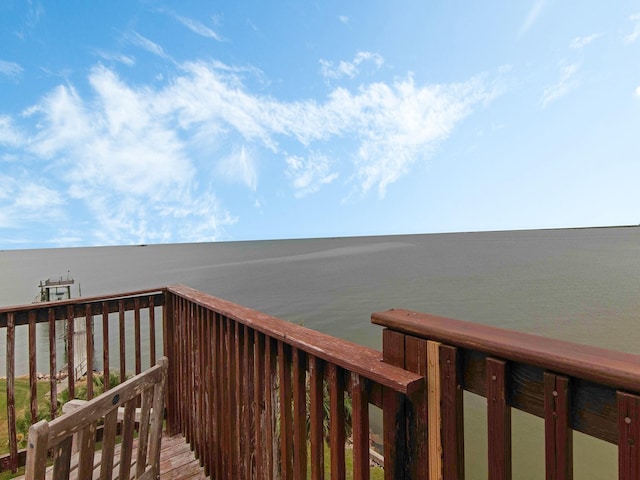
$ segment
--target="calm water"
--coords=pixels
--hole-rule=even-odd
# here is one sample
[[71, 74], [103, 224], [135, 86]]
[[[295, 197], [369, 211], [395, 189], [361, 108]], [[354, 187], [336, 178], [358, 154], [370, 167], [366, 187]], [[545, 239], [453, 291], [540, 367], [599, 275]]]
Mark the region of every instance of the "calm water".
[[[68, 269], [81, 284], [82, 294], [87, 296], [181, 283], [303, 325], [378, 349], [381, 344], [380, 328], [370, 324], [370, 312], [401, 307], [640, 354], [640, 228], [601, 229], [473, 233], [198, 244], [15, 251], [0, 251], [0, 305], [30, 303], [38, 292], [38, 280], [66, 274]], [[542, 423], [525, 415], [514, 415], [514, 432], [520, 439], [514, 446], [514, 478], [543, 478]], [[612, 478], [616, 460], [614, 448], [593, 448], [593, 443], [576, 434], [576, 478]], [[468, 478], [484, 478], [485, 425], [471, 417], [467, 428]], [[467, 404], [480, 417], [485, 404], [469, 394]], [[0, 351], [4, 351], [4, 338], [0, 337]]]

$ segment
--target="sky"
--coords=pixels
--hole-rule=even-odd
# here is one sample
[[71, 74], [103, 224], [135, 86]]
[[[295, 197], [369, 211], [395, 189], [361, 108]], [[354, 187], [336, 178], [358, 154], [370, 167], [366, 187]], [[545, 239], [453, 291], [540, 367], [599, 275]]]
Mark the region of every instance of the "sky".
[[421, 0], [373, 1], [189, 1], [117, 0], [106, 2], [0, 0], [0, 249], [62, 247], [578, 227], [640, 224], [640, 4], [636, 1], [549, 0], [425, 2]]

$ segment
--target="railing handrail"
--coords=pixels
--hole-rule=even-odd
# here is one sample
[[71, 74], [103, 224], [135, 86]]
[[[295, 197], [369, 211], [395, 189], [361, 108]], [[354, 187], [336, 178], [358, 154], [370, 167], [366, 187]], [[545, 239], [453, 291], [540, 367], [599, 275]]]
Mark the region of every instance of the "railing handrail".
[[640, 392], [640, 355], [617, 351], [490, 326], [402, 309], [393, 309], [387, 311], [372, 313], [372, 323], [400, 332], [479, 352], [504, 359], [534, 366], [558, 373], [633, 392]]
[[[73, 307], [104, 303], [106, 301], [121, 300], [131, 299], [151, 294], [161, 294], [167, 289], [164, 287], [159, 287], [128, 292], [86, 297], [76, 297], [71, 299], [10, 306], [0, 307], [0, 328], [5, 328], [7, 325], [7, 316], [13, 313], [15, 317], [14, 321], [16, 326], [22, 325], [28, 323], [26, 316], [28, 312], [46, 312], [48, 309], [53, 308], [67, 311], [61, 307], [73, 306]], [[40, 316], [36, 315], [36, 323], [42, 323], [48, 321], [46, 315]]]
[[174, 285], [166, 287], [168, 292], [184, 298], [198, 305], [212, 310], [239, 323], [314, 356], [362, 376], [402, 394], [409, 396], [425, 387], [425, 378], [419, 375], [383, 362], [381, 352], [298, 325], [286, 321], [269, 315], [213, 296], [183, 285]]

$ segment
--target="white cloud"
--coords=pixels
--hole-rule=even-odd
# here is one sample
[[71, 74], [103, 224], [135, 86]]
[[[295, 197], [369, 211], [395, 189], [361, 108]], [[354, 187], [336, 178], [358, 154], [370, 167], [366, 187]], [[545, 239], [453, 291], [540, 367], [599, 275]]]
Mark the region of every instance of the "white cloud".
[[625, 43], [632, 43], [636, 41], [640, 36], [640, 13], [637, 13], [630, 16], [629, 20], [634, 23], [634, 31], [624, 37]]
[[544, 8], [547, 0], [536, 0], [533, 6], [529, 11], [525, 20], [521, 26], [518, 32], [518, 38], [520, 38], [526, 34], [535, 23], [538, 19]]
[[24, 140], [22, 135], [14, 126], [11, 118], [7, 116], [0, 115], [0, 145], [4, 145], [8, 146], [13, 147], [19, 146]]
[[340, 15], [339, 14], [338, 19], [341, 23], [345, 24], [349, 23], [349, 17], [345, 15]]
[[6, 61], [0, 59], [0, 73], [6, 76], [15, 78], [21, 75], [24, 69], [18, 64], [14, 62], [10, 62]]
[[580, 49], [588, 45], [603, 35], [600, 33], [595, 33], [584, 37], [575, 37], [570, 43], [569, 47], [572, 49]]
[[218, 33], [201, 23], [195, 20], [184, 17], [176, 14], [172, 14], [176, 20], [177, 20], [190, 30], [195, 33], [201, 36], [219, 41], [223, 41], [223, 39]]
[[110, 61], [115, 61], [124, 64], [128, 66], [132, 66], [135, 64], [135, 60], [133, 57], [122, 54], [116, 53], [112, 53], [100, 50], [95, 53], [105, 60]]
[[218, 172], [226, 179], [232, 181], [237, 181], [244, 184], [254, 192], [257, 187], [257, 172], [254, 158], [244, 145], [238, 149], [234, 149], [233, 153], [222, 160], [218, 166]]
[[[311, 194], [340, 177], [356, 192], [365, 193], [375, 188], [382, 197], [387, 187], [409, 171], [412, 164], [427, 160], [434, 146], [448, 137], [458, 123], [477, 107], [498, 95], [498, 87], [484, 75], [457, 84], [419, 85], [410, 77], [396, 79], [393, 83], [362, 84], [358, 89], [335, 88], [324, 101], [305, 99], [289, 102], [251, 93], [244, 84], [244, 75], [252, 75], [254, 71], [229, 67], [219, 63], [192, 62], [181, 65], [176, 75], [160, 84], [131, 86], [106, 67], [96, 66], [88, 77], [93, 93], [85, 98], [71, 85], [59, 86], [23, 113], [23, 121], [32, 125], [20, 135], [4, 136], [3, 141], [20, 147], [54, 177], [58, 195], [68, 197], [74, 206], [91, 212], [94, 243], [111, 244], [213, 240], [236, 219], [221, 206], [210, 186], [216, 165], [225, 180], [242, 182], [255, 192], [258, 186], [257, 155], [281, 162], [296, 197]], [[341, 143], [339, 156], [326, 147], [332, 139]], [[362, 54], [359, 61], [377, 61], [373, 54]], [[12, 125], [11, 119], [3, 118], [3, 125]], [[229, 145], [244, 145], [234, 150]], [[221, 163], [210, 159], [225, 158]]]
[[42, 184], [31, 181], [25, 176], [16, 178], [0, 174], [0, 228], [17, 228], [27, 223], [41, 223], [44, 217], [49, 221], [58, 221], [65, 216], [61, 207], [65, 203], [64, 197], [54, 190]]
[[308, 158], [304, 158], [296, 156], [290, 156], [286, 158], [287, 169], [286, 174], [290, 179], [295, 190], [295, 196], [299, 198], [318, 191], [322, 186], [331, 183], [340, 175], [336, 172], [331, 172], [331, 163], [329, 159], [322, 154], [313, 153]]
[[127, 40], [132, 44], [141, 48], [159, 57], [164, 58], [169, 58], [162, 47], [138, 33], [134, 31], [126, 36]]
[[546, 108], [551, 103], [557, 100], [567, 94], [578, 86], [578, 82], [575, 76], [579, 69], [579, 64], [571, 64], [561, 67], [561, 75], [559, 81], [544, 90], [540, 102], [542, 108]]
[[635, 90], [635, 96], [639, 98], [640, 98], [640, 84]]
[[352, 61], [341, 61], [336, 64], [330, 61], [322, 59], [319, 61], [321, 68], [321, 73], [325, 78], [334, 79], [338, 79], [342, 77], [346, 77], [353, 78], [359, 74], [359, 66], [364, 62], [372, 62], [378, 70], [383, 65], [384, 61], [383, 57], [378, 54], [369, 52], [358, 52]]

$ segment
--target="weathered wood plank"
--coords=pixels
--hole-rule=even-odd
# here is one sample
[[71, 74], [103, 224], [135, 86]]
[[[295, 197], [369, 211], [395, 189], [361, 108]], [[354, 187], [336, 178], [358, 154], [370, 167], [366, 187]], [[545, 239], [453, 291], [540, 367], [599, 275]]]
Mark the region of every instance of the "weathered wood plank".
[[31, 424], [38, 422], [37, 415], [37, 389], [36, 366], [36, 325], [35, 312], [31, 311], [29, 314], [28, 339], [29, 361], [29, 375], [30, 397], [30, 406]]
[[488, 433], [488, 467], [490, 480], [511, 480], [512, 471], [511, 466], [511, 412], [506, 400], [507, 395], [506, 374], [506, 362], [492, 358], [487, 358], [487, 411]]
[[[50, 357], [49, 366], [50, 379], [49, 377], [50, 393], [50, 398], [57, 398], [57, 382], [56, 378], [57, 372], [57, 356], [56, 333], [56, 327], [53, 309], [49, 308], [48, 311], [49, 349], [49, 353]], [[51, 418], [55, 419], [57, 415], [57, 402], [50, 402], [51, 406]]]
[[440, 398], [441, 400], [440, 371], [440, 343], [431, 341], [427, 341], [427, 354], [428, 414], [428, 434], [429, 438], [428, 442], [429, 460], [429, 480], [442, 480], [442, 448], [441, 427], [442, 423]]
[[310, 439], [311, 461], [311, 480], [324, 480], [324, 437], [323, 433], [324, 417], [324, 413], [323, 364], [322, 360], [312, 356], [309, 360], [310, 392]]
[[7, 420], [9, 432], [9, 447], [11, 470], [14, 471], [17, 467], [17, 449], [16, 420], [15, 391], [15, 336], [14, 313], [9, 313], [7, 320], [6, 347], [6, 369], [7, 381], [6, 385], [7, 405]]
[[[407, 464], [405, 456], [406, 448], [406, 411], [404, 397], [391, 389], [385, 387], [383, 395], [383, 419], [384, 453], [385, 462], [384, 469], [385, 480], [404, 479]], [[405, 335], [386, 328], [383, 332], [383, 358], [385, 363], [401, 368], [405, 368]]]
[[93, 386], [93, 319], [90, 306], [88, 304], [85, 310], [85, 347], [87, 366], [87, 371], [86, 375], [87, 381], [87, 398], [88, 400], [92, 399], [94, 395]]
[[67, 305], [67, 317], [66, 321], [67, 325], [67, 371], [68, 375], [67, 379], [70, 398], [75, 398], [75, 368], [74, 361], [75, 357], [74, 352], [74, 337], [75, 319], [74, 310], [72, 305]]
[[368, 480], [370, 475], [369, 456], [369, 405], [367, 391], [367, 383], [366, 379], [361, 378], [358, 374], [352, 373], [351, 378], [352, 404], [353, 467], [353, 480]]
[[573, 480], [573, 433], [569, 426], [570, 414], [570, 400], [569, 379], [546, 371], [544, 375], [545, 395], [545, 454], [546, 476], [547, 480]]
[[612, 387], [640, 393], [640, 355], [608, 350], [601, 348], [474, 323], [457, 320], [406, 310], [397, 309], [372, 314], [372, 322], [394, 330], [462, 348], [473, 350], [510, 361], [534, 366], [570, 377], [575, 377]]
[[617, 395], [619, 439], [618, 444], [619, 480], [640, 480], [640, 396], [619, 391]]
[[125, 332], [125, 309], [124, 300], [120, 299], [118, 303], [119, 335], [119, 350], [120, 378], [120, 382], [123, 382], [126, 377], [126, 355]]
[[255, 478], [261, 480], [265, 478], [264, 466], [265, 450], [265, 437], [264, 433], [265, 425], [265, 392], [264, 388], [265, 380], [265, 348], [264, 344], [265, 340], [264, 335], [254, 331], [254, 398], [255, 405], [254, 410], [254, 425], [255, 463]]
[[463, 393], [462, 376], [460, 371], [462, 362], [458, 350], [454, 347], [442, 344], [439, 349], [440, 355], [441, 412], [442, 417], [443, 469], [443, 480], [463, 480], [465, 476], [464, 461], [464, 432]]
[[292, 351], [293, 379], [293, 443], [294, 449], [293, 468], [294, 478], [302, 479], [307, 477], [307, 437], [306, 384], [306, 359], [305, 354], [295, 347]]
[[327, 368], [330, 397], [330, 408], [329, 412], [330, 430], [331, 471], [331, 476], [332, 480], [344, 480], [346, 476], [345, 459], [345, 424], [344, 401], [344, 386], [342, 373], [335, 364], [329, 364]]
[[425, 378], [425, 389], [414, 393], [407, 400], [406, 412], [407, 416], [407, 462], [410, 467], [408, 473], [409, 478], [417, 478], [425, 472], [429, 472], [429, 435], [428, 431], [429, 411], [427, 386], [428, 358], [427, 340], [411, 336], [405, 336], [405, 368], [410, 371], [416, 373]]
[[381, 361], [380, 352], [300, 326], [236, 304], [223, 300], [184, 286], [167, 286], [167, 290], [205, 307], [213, 310], [255, 330], [307, 353], [337, 365], [346, 370], [357, 373], [383, 386], [387, 386], [398, 392], [408, 395], [425, 387], [425, 379], [413, 373]]
[[278, 359], [279, 389], [280, 423], [280, 454], [281, 476], [283, 480], [293, 480], [293, 441], [292, 434], [293, 430], [292, 417], [292, 402], [291, 353], [289, 347], [282, 342], [278, 342]]
[[[103, 361], [103, 382], [105, 391], [110, 389], [110, 371], [109, 338], [109, 315], [107, 303], [103, 303], [102, 316], [102, 339]], [[151, 363], [155, 365], [155, 362]]]

